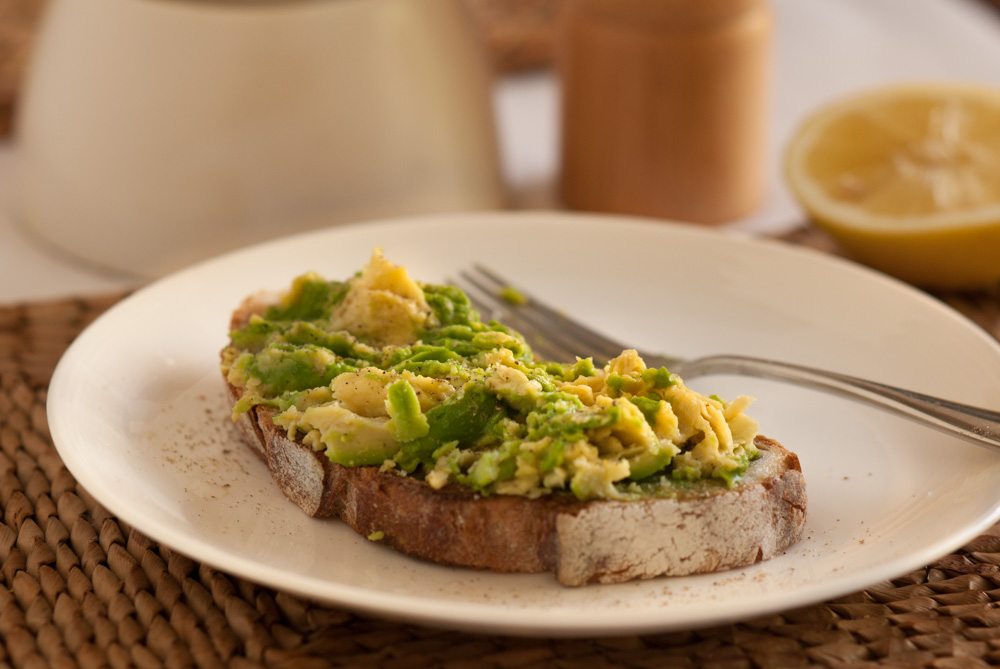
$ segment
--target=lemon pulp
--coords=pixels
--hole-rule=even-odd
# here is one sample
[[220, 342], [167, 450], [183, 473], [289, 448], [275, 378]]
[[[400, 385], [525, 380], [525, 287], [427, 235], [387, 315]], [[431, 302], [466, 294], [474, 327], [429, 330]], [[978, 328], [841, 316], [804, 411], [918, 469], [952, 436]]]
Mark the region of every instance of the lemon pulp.
[[790, 187], [814, 220], [835, 235], [857, 258], [873, 266], [919, 284], [953, 288], [977, 287], [1000, 281], [1000, 90], [972, 86], [922, 85], [882, 89], [829, 105], [801, 125], [789, 145], [786, 166]]

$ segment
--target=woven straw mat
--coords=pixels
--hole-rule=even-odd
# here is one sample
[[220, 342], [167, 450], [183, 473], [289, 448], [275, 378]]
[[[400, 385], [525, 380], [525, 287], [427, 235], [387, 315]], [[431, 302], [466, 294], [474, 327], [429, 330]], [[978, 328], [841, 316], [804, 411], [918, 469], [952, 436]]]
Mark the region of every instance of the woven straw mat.
[[[0, 667], [273, 667], [277, 668], [366, 667], [708, 667], [725, 668], [799, 666], [1000, 667], [1000, 525], [955, 553], [924, 568], [835, 601], [736, 624], [694, 631], [639, 637], [575, 640], [518, 639], [447, 632], [368, 618], [257, 586], [200, 564], [155, 543], [109, 514], [77, 484], [53, 448], [45, 420], [46, 387], [56, 360], [79, 331], [114, 302], [116, 298], [81, 299], [0, 307], [0, 564]], [[1000, 301], [994, 296], [949, 296], [945, 299], [1000, 337]], [[812, 243], [806, 232], [794, 241]]]

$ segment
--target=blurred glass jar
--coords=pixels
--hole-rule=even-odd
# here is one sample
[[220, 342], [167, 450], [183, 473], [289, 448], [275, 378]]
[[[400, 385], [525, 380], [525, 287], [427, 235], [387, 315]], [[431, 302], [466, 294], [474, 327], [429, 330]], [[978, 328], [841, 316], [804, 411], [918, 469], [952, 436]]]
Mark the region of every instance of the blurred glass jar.
[[503, 203], [490, 93], [490, 76], [484, 53], [459, 0], [53, 0], [33, 54], [16, 127], [19, 155], [20, 213], [41, 237], [69, 254], [107, 268], [152, 277], [228, 249], [287, 233], [342, 222], [418, 212], [497, 208]]
[[558, 57], [563, 91], [561, 193], [564, 203], [571, 208], [654, 216], [708, 223], [724, 222], [749, 213], [760, 204], [764, 186], [768, 89], [773, 15], [766, 0], [570, 0], [562, 13], [558, 42]]

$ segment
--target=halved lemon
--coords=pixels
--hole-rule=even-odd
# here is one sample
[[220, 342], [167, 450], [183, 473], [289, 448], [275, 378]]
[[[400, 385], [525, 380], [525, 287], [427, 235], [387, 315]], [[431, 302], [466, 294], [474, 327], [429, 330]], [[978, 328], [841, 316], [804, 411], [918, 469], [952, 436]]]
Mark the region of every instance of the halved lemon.
[[860, 261], [916, 284], [942, 288], [974, 288], [1000, 284], [1000, 89], [972, 85], [924, 84], [882, 88], [824, 106], [795, 132], [786, 152], [786, 176], [793, 192], [816, 223], [830, 232]]

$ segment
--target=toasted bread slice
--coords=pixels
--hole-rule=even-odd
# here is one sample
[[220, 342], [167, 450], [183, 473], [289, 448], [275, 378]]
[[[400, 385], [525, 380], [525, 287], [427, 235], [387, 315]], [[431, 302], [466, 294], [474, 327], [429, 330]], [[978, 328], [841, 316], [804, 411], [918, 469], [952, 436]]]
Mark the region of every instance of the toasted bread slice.
[[[755, 443], [762, 453], [736, 487], [706, 486], [671, 497], [632, 501], [600, 500], [579, 503], [572, 495], [553, 495], [538, 499], [500, 495], [482, 497], [456, 485], [437, 491], [420, 480], [374, 467], [345, 467], [331, 462], [323, 453], [290, 438], [271, 421], [272, 410], [258, 406], [240, 418], [248, 443], [264, 458], [277, 485], [288, 498], [313, 518], [337, 517], [363, 536], [380, 531], [387, 545], [410, 555], [439, 563], [508, 572], [554, 572], [563, 585], [622, 582], [635, 579], [712, 572], [751, 564], [777, 555], [799, 539], [805, 522], [806, 492], [798, 457], [773, 440], [760, 436]], [[229, 386], [234, 402], [239, 396], [239, 389]]]
[[[534, 499], [510, 495], [481, 496], [462, 486], [450, 485], [438, 491], [420, 479], [371, 466], [347, 467], [331, 462], [324, 453], [291, 438], [272, 422], [273, 409], [257, 405], [238, 419], [249, 445], [264, 459], [281, 492], [307, 514], [316, 518], [337, 517], [364, 537], [379, 532], [385, 544], [406, 554], [438, 563], [503, 572], [554, 572], [560, 583], [570, 586], [712, 572], [748, 565], [777, 555], [799, 539], [805, 523], [806, 491], [798, 457], [775, 441], [759, 435], [755, 442], [761, 454], [733, 489], [717, 484], [684, 486], [673, 496], [624, 501], [603, 499], [580, 502], [570, 493], [552, 494]], [[232, 326], [239, 327], [265, 303], [252, 297], [233, 314]], [[239, 400], [241, 389], [228, 385], [233, 401]]]

